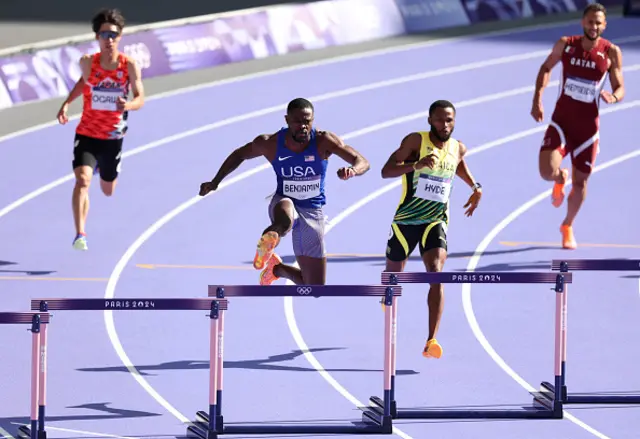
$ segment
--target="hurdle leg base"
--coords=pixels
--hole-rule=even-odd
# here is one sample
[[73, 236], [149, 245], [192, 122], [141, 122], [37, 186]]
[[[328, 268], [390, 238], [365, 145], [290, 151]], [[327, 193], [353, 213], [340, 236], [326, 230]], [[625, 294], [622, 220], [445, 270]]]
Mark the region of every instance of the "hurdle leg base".
[[[383, 399], [376, 396], [372, 396], [369, 400], [370, 402], [370, 406], [373, 407], [378, 407], [382, 409], [384, 408], [384, 403]], [[390, 406], [390, 410], [392, 420], [397, 418], [397, 404], [395, 400], [392, 400]]]
[[341, 424], [276, 424], [272, 425], [262, 424], [217, 425], [217, 431], [209, 431], [209, 417], [206, 411], [197, 411], [195, 422], [187, 428], [187, 437], [195, 439], [217, 439], [221, 435], [227, 434], [238, 435], [260, 435], [269, 434], [280, 435], [303, 434], [316, 434], [320, 435], [329, 434], [392, 434], [391, 417], [380, 417], [364, 409], [362, 422], [357, 422]]
[[[574, 393], [572, 394], [567, 392], [566, 385], [561, 389], [562, 401], [565, 404], [640, 404], [640, 395], [614, 395], [616, 394], [601, 395], [582, 393]], [[541, 382], [541, 391], [549, 392], [553, 395], [556, 386], [548, 382]]]
[[[397, 408], [395, 401], [392, 405], [392, 419], [562, 419], [563, 416], [562, 405], [554, 403], [553, 398], [549, 398], [542, 392], [539, 394], [533, 394], [534, 402], [533, 406], [522, 407], [522, 409], [512, 409], [508, 410], [498, 409], [431, 409], [429, 408], [421, 409]], [[370, 397], [370, 410], [374, 411], [380, 416], [382, 416], [383, 399], [376, 397]]]
[[28, 426], [20, 426], [18, 429], [18, 433], [16, 439], [30, 439], [31, 437], [31, 428]]

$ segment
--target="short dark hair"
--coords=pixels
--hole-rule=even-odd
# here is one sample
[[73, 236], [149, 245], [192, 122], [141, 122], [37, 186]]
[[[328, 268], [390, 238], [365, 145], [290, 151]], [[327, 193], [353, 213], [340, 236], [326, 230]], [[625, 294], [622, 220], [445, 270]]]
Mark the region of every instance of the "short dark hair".
[[454, 113], [456, 112], [455, 106], [449, 101], [447, 100], [438, 100], [434, 102], [433, 102], [429, 108], [429, 116], [432, 116], [434, 112], [437, 108], [442, 108], [444, 109], [449, 108], [453, 109]]
[[587, 15], [588, 13], [592, 12], [596, 13], [598, 12], [602, 12], [606, 17], [606, 10], [605, 6], [599, 3], [591, 3], [586, 6], [583, 12], [583, 17]]
[[311, 109], [312, 113], [314, 110], [313, 104], [308, 100], [304, 98], [296, 98], [289, 102], [287, 109], [287, 114], [291, 113], [293, 110], [300, 109]]
[[118, 27], [121, 33], [125, 25], [125, 20], [121, 12], [117, 9], [102, 9], [93, 17], [92, 22], [92, 28], [94, 33], [98, 33], [102, 25], [106, 23], [112, 24]]

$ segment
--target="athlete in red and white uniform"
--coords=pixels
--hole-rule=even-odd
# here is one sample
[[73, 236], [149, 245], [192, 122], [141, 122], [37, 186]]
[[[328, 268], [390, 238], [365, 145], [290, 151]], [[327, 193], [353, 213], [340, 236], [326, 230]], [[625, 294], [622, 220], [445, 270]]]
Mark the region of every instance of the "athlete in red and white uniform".
[[[77, 128], [74, 143], [74, 158], [72, 164], [76, 179], [73, 191], [72, 202], [76, 231], [73, 247], [80, 250], [88, 250], [85, 227], [89, 204], [88, 191], [94, 171], [99, 168], [102, 192], [109, 197], [113, 194], [119, 172], [123, 141], [127, 128], [128, 111], [137, 110], [144, 105], [144, 93], [140, 70], [136, 63], [118, 50], [118, 46], [124, 25], [124, 19], [118, 10], [102, 10], [92, 19], [93, 29], [100, 46], [100, 52], [82, 57], [80, 61], [82, 75], [63, 104], [58, 114], [58, 120], [62, 125], [68, 122], [67, 112], [69, 104], [81, 95], [83, 96], [83, 112]], [[131, 90], [135, 99], [126, 101]]]
[[[542, 91], [546, 87], [551, 71], [557, 63], [562, 62], [563, 72], [557, 102], [541, 146], [539, 157], [539, 171], [543, 180], [555, 182], [552, 193], [552, 203], [556, 208], [561, 205], [565, 196], [564, 186], [569, 175], [568, 169], [561, 169], [561, 162], [566, 155], [570, 154], [573, 167], [572, 189], [568, 197], [567, 214], [560, 228], [563, 248], [574, 250], [577, 246], [573, 232], [573, 223], [586, 195], [586, 185], [593, 168], [599, 147], [599, 104], [601, 99], [609, 104], [621, 101], [625, 97], [622, 70], [622, 56], [620, 48], [601, 36], [606, 27], [606, 10], [601, 4], [593, 3], [585, 8], [582, 19], [583, 35], [563, 37], [556, 42], [551, 53], [542, 65], [538, 74], [531, 115], [538, 122], [543, 121]], [[612, 93], [603, 89], [607, 75], [610, 79]]]

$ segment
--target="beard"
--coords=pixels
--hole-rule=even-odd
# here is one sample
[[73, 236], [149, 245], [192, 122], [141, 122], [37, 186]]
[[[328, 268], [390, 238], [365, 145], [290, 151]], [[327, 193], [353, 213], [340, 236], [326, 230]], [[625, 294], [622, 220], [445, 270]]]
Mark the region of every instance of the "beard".
[[588, 31], [585, 29], [583, 29], [583, 33], [586, 38], [591, 41], [595, 41], [597, 39], [601, 36], [601, 33], [597, 31], [596, 32], [596, 36], [594, 37], [591, 36], [589, 31]]
[[448, 141], [451, 136], [453, 132], [453, 130], [448, 134], [440, 133], [434, 128], [436, 127], [431, 126], [430, 133], [439, 140], [443, 142], [444, 142]]
[[296, 142], [299, 143], [304, 143], [310, 140], [310, 134], [307, 130], [307, 132], [301, 131], [299, 131], [291, 134], [292, 139]]

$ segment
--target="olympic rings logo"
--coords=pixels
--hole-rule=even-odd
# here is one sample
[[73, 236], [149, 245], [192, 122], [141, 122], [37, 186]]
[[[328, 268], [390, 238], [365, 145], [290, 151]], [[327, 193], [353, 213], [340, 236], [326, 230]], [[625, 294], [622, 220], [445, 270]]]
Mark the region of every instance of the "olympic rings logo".
[[297, 287], [297, 290], [296, 290], [299, 295], [308, 295], [312, 292], [312, 288], [310, 287]]

